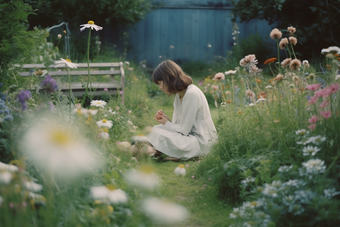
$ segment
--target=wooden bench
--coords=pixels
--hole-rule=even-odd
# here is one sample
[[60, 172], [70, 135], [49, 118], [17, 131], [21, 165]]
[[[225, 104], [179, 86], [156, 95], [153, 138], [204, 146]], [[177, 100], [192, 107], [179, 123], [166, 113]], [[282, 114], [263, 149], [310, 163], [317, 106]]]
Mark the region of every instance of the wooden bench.
[[[124, 105], [125, 75], [122, 61], [115, 63], [89, 63], [91, 79], [94, 76], [110, 76], [110, 82], [91, 82], [88, 90], [88, 94], [92, 96], [99, 96], [103, 93], [104, 89], [111, 95], [116, 95], [120, 89], [122, 96], [122, 102]], [[49, 72], [45, 75], [49, 75], [52, 77], [63, 77], [68, 75], [66, 67], [61, 67], [55, 68], [55, 63], [47, 67], [43, 64], [25, 64], [19, 67], [24, 70], [18, 74], [23, 77], [27, 77], [31, 76], [32, 70], [36, 71], [39, 69], [43, 70], [45, 69]], [[74, 63], [77, 64], [77, 69], [73, 69], [69, 68], [69, 72], [70, 76], [88, 76], [88, 67], [87, 63]], [[84, 82], [71, 82], [71, 88], [73, 93], [75, 97], [82, 97], [85, 93], [87, 80], [84, 87]], [[67, 96], [69, 93], [69, 88], [67, 84], [62, 84], [59, 88], [61, 92], [65, 93]], [[120, 81], [115, 81], [114, 78], [115, 75], [121, 75]]]

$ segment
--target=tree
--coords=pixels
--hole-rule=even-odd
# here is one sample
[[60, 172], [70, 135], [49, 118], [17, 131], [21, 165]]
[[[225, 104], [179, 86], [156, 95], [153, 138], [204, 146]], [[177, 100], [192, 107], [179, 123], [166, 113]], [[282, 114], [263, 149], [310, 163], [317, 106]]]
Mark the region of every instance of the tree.
[[277, 21], [279, 30], [284, 30], [289, 26], [294, 26], [297, 30], [296, 34], [299, 44], [304, 44], [296, 47], [298, 53], [304, 55], [311, 57], [319, 56], [321, 49], [336, 45], [340, 46], [340, 23], [337, 23], [340, 10], [340, 0], [257, 0], [229, 0], [234, 4], [233, 12], [237, 21], [237, 17], [242, 22], [257, 18], [268, 20], [270, 24], [272, 24]]

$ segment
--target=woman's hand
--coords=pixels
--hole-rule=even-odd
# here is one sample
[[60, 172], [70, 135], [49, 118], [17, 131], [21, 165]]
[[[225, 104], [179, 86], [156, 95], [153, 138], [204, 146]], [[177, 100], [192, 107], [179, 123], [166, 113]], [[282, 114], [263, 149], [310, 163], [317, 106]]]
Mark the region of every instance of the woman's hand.
[[171, 122], [170, 118], [166, 115], [164, 113], [162, 110], [158, 110], [160, 111], [157, 111], [156, 116], [155, 114], [156, 121], [161, 119], [161, 117], [163, 117], [167, 119], [167, 120]]
[[167, 119], [162, 115], [159, 115], [158, 118], [156, 114], [155, 118], [158, 123], [165, 125], [165, 123], [169, 120]]

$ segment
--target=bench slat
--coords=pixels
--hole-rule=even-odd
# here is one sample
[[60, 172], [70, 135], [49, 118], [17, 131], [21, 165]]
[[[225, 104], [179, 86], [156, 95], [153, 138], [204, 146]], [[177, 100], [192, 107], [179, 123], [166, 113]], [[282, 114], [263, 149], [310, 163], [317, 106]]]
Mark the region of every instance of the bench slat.
[[[55, 66], [57, 65], [53, 64], [48, 67], [47, 67], [43, 64], [23, 64], [22, 66], [18, 65], [16, 65], [14, 66], [20, 67], [24, 69], [41, 68], [39, 69], [51, 68], [55, 68]], [[90, 68], [97, 67], [99, 68], [104, 67], [119, 67], [120, 65], [119, 61], [118, 63], [90, 63]], [[87, 63], [76, 63], [78, 68], [88, 68]], [[60, 68], [67, 68], [65, 67], [57, 67]]]
[[[91, 82], [91, 87], [95, 89], [100, 89], [102, 90], [106, 88], [109, 90], [112, 89], [116, 89], [121, 88], [121, 84], [117, 82], [93, 82], [92, 84]], [[86, 87], [82, 87], [82, 83], [71, 83], [71, 89], [74, 90], [84, 90], [85, 92]], [[61, 90], [69, 90], [69, 87], [65, 85], [62, 85], [61, 88]]]
[[[120, 75], [121, 73], [121, 71], [119, 70], [91, 70], [90, 72], [91, 76], [94, 75]], [[64, 76], [68, 75], [67, 72], [68, 71], [49, 71], [47, 75], [54, 76]], [[88, 71], [69, 71], [69, 72], [71, 76], [80, 75], [88, 75]], [[22, 72], [21, 71], [20, 76], [25, 77], [29, 76], [29, 72]]]

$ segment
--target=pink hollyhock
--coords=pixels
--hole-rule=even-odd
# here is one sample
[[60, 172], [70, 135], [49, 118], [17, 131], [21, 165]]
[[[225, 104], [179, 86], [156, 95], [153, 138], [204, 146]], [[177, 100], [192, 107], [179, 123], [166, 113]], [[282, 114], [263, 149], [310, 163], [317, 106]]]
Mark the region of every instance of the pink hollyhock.
[[308, 126], [309, 129], [314, 130], [316, 126], [316, 124], [312, 124]]
[[314, 94], [314, 96], [321, 97], [321, 96], [325, 98], [329, 96], [331, 93], [329, 89], [328, 88], [324, 88], [324, 89], [316, 91]]
[[337, 84], [331, 84], [328, 88], [330, 92], [330, 93], [334, 93], [338, 91], [339, 89], [339, 85]]
[[327, 118], [331, 117], [331, 111], [323, 111], [325, 112], [320, 112], [321, 116], [325, 118], [325, 119], [329, 119]]
[[315, 96], [311, 97], [310, 98], [308, 101], [309, 104], [315, 104], [317, 101], [319, 97]]
[[319, 89], [322, 85], [323, 84], [311, 84], [309, 85], [308, 86], [307, 84], [306, 89], [313, 91], [315, 91]]
[[329, 101], [327, 99], [325, 100], [319, 105], [321, 108], [325, 108], [329, 103]]
[[319, 117], [315, 115], [313, 116], [309, 119], [308, 120], [309, 123], [316, 123], [319, 119]]

